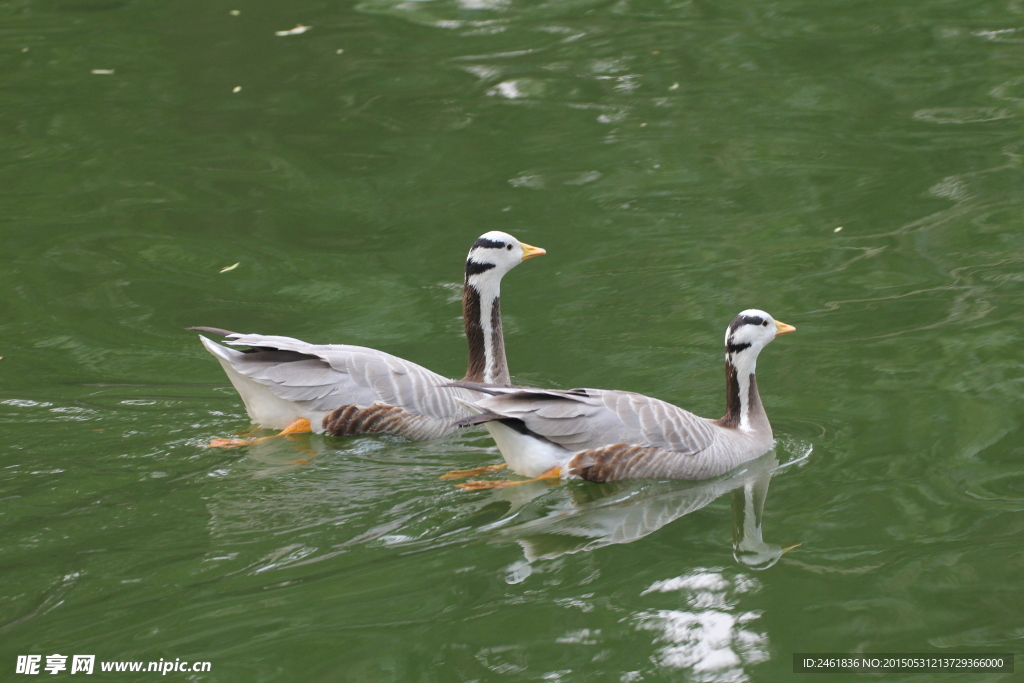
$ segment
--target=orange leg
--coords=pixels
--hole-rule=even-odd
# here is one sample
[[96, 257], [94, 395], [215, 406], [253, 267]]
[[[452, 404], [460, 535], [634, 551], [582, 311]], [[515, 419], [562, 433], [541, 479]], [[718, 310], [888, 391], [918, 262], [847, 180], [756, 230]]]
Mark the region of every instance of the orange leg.
[[481, 490], [505, 488], [540, 481], [553, 480], [560, 480], [562, 473], [562, 467], [555, 467], [546, 471], [536, 478], [518, 481], [471, 481], [455, 485], [462, 490]]
[[298, 418], [282, 431], [275, 435], [257, 438], [239, 439], [214, 439], [209, 443], [209, 447], [231, 448], [235, 447], [251, 445], [269, 440], [278, 437], [301, 433], [307, 433], [312, 431], [311, 425], [308, 419], [304, 418]]
[[472, 469], [451, 471], [441, 476], [440, 479], [452, 479], [463, 478], [483, 474], [490, 472], [499, 470], [508, 466], [505, 462], [497, 465], [485, 466]]

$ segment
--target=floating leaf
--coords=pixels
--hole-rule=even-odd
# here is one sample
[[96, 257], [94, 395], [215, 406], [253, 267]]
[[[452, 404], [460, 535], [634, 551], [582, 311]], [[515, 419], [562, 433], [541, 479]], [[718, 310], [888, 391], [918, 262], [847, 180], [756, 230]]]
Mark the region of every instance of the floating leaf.
[[233, 270], [237, 268], [240, 264], [240, 262], [236, 262], [235, 264], [223, 268], [218, 272], [223, 273], [228, 272]]

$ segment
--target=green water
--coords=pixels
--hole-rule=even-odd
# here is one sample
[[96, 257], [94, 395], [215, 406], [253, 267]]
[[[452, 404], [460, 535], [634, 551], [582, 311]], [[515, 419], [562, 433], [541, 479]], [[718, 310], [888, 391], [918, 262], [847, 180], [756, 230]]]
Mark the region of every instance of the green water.
[[[1024, 643], [1024, 346], [1024, 2], [992, 2], [368, 0], [361, 2], [0, 0], [0, 416], [0, 679], [12, 679], [19, 654], [95, 654], [98, 660], [209, 660], [209, 674], [168, 673], [168, 681], [789, 681], [794, 652], [1014, 652]], [[724, 412], [721, 345], [724, 328], [739, 310], [758, 306], [799, 329], [762, 353], [758, 381], [780, 445], [773, 454], [716, 483], [583, 484], [462, 493], [439, 475], [501, 459], [483, 430], [432, 443], [302, 436], [233, 452], [204, 449], [207, 440], [249, 428], [240, 400], [187, 325], [201, 325], [381, 348], [453, 377], [465, 370], [458, 292], [464, 255], [475, 236], [496, 228], [549, 250], [505, 277], [503, 307], [509, 363], [518, 384], [634, 389], [713, 417]], [[941, 681], [1011, 680], [1012, 674], [942, 674]], [[156, 674], [101, 674], [95, 680], [153, 680]], [[930, 680], [929, 676], [890, 673], [875, 680]]]

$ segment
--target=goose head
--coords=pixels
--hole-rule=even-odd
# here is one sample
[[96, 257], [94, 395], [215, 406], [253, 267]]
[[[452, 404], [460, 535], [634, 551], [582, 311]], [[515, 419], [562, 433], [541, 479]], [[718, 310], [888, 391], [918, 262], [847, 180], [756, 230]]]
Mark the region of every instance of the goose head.
[[507, 272], [526, 259], [545, 254], [545, 250], [522, 243], [509, 234], [498, 231], [490, 231], [479, 237], [473, 245], [467, 257], [463, 293], [463, 315], [469, 350], [469, 358], [466, 380], [488, 383], [508, 384], [510, 380], [504, 350], [499, 303], [501, 279]]
[[771, 315], [764, 311], [756, 309], [749, 309], [740, 313], [730, 324], [725, 334], [726, 360], [740, 371], [754, 373], [757, 357], [761, 350], [776, 337], [795, 331], [795, 327], [774, 319]]
[[525, 244], [508, 234], [500, 231], [490, 231], [479, 237], [472, 246], [466, 261], [466, 283], [474, 285], [483, 290], [489, 283], [492, 287], [509, 271], [523, 261], [547, 253], [544, 249]]

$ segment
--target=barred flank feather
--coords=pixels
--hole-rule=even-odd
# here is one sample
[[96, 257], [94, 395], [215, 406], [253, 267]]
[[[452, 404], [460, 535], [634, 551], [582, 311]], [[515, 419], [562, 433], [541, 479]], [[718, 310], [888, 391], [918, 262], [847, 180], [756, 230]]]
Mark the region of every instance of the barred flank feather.
[[620, 443], [596, 449], [582, 451], [576, 454], [569, 463], [569, 473], [591, 482], [607, 482], [636, 477], [637, 464], [643, 465], [644, 459], [662, 451], [662, 449]]
[[324, 432], [333, 436], [346, 436], [364, 434], [392, 434], [416, 439], [422, 431], [431, 429], [430, 420], [410, 413], [398, 407], [381, 403], [376, 403], [365, 408], [352, 405], [341, 406], [327, 414], [323, 419]]

